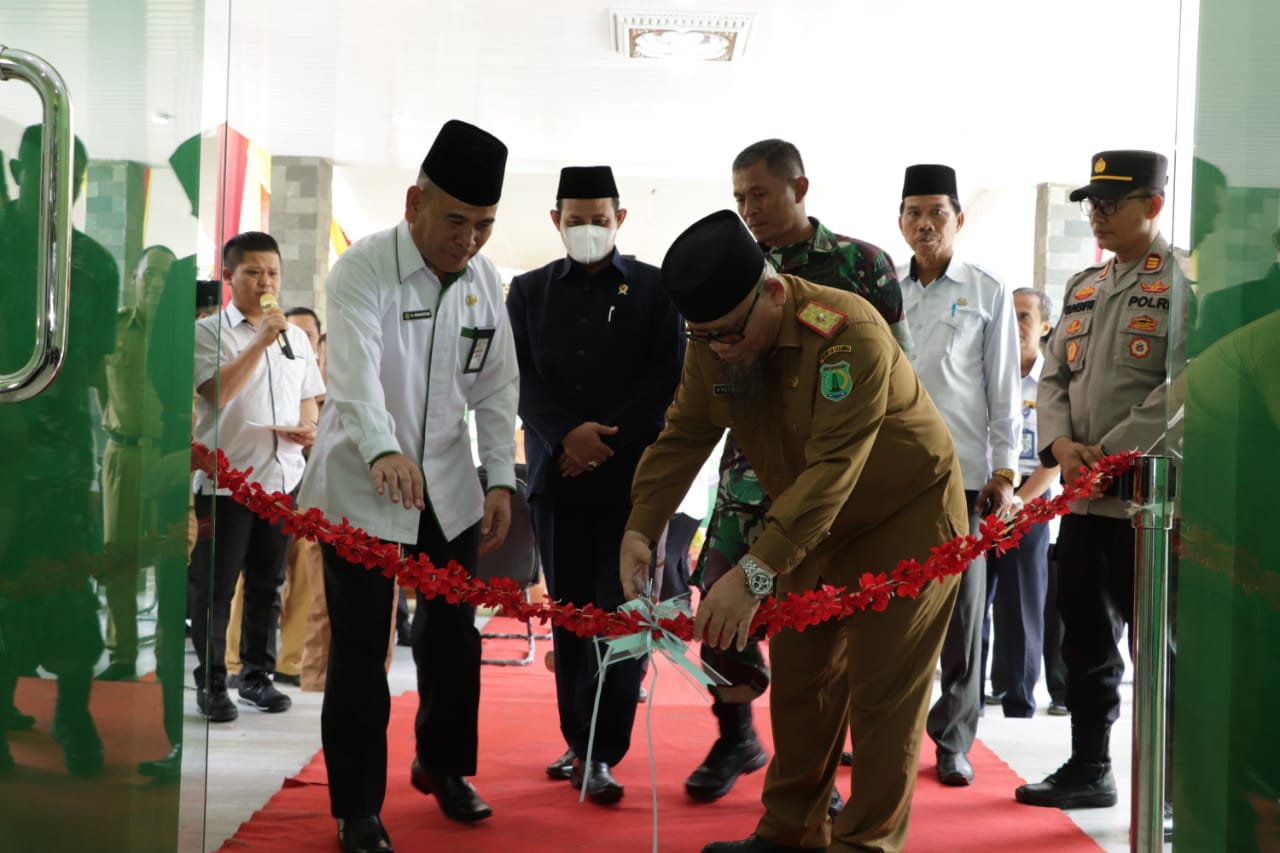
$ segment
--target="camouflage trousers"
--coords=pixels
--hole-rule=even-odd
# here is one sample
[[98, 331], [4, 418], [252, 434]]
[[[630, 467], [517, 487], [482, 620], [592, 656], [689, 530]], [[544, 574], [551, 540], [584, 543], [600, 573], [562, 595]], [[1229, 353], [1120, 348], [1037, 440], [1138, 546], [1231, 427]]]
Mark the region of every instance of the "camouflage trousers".
[[[705, 540], [691, 580], [704, 594], [745, 555], [764, 529], [765, 517], [771, 502], [738, 444], [730, 435], [726, 441], [720, 465], [719, 482], [714, 506], [705, 535]], [[701, 660], [731, 683], [722, 689], [737, 688], [732, 692], [740, 698], [745, 691], [751, 698], [737, 700], [748, 701], [764, 693], [770, 682], [770, 676], [757, 639], [752, 639], [743, 651], [717, 649], [705, 643], [701, 645]], [[711, 688], [718, 701], [722, 698], [715, 688]]]

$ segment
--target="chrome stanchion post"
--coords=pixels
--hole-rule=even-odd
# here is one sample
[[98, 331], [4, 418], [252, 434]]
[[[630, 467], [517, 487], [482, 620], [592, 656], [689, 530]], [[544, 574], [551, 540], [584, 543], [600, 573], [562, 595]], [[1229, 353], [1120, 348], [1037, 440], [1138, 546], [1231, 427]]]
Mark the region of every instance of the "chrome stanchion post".
[[1174, 522], [1169, 477], [1171, 460], [1159, 455], [1140, 456], [1133, 470], [1133, 525], [1135, 529], [1135, 622], [1133, 626], [1134, 676], [1130, 849], [1136, 853], [1152, 853], [1163, 849], [1163, 816], [1165, 768], [1167, 658], [1169, 570], [1169, 533]]

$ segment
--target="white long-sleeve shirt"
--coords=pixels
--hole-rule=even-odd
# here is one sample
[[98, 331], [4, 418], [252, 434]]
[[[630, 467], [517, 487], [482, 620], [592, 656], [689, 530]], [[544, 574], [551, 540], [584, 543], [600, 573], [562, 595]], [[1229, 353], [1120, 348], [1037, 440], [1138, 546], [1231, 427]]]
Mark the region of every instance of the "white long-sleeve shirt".
[[445, 536], [451, 540], [483, 517], [483, 494], [475, 467], [466, 415], [473, 410], [479, 456], [486, 469], [490, 486], [514, 486], [514, 434], [518, 395], [518, 370], [499, 273], [493, 262], [477, 254], [462, 274], [447, 286], [427, 267], [404, 223], [357, 241], [338, 259], [326, 282], [328, 335], [328, 394], [298, 503], [319, 508], [333, 521], [341, 517], [385, 541], [416, 543], [420, 514], [373, 492], [369, 466], [378, 456], [397, 451], [421, 463], [428, 502]]
[[915, 277], [912, 262], [901, 265], [898, 271], [904, 306], [914, 341], [909, 359], [952, 434], [961, 464], [965, 490], [977, 490], [987, 483], [994, 469], [1017, 470], [1020, 452], [1021, 410], [1021, 372], [1016, 320], [1010, 292], [1000, 280], [981, 268], [953, 257], [945, 273], [926, 287]]

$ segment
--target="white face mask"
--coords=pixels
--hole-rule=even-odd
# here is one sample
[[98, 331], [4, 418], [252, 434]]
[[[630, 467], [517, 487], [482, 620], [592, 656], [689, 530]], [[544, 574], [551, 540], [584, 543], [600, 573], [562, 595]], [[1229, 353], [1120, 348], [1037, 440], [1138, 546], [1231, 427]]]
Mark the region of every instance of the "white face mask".
[[574, 260], [583, 264], [594, 264], [609, 255], [613, 247], [615, 230], [592, 224], [585, 224], [562, 228], [562, 237], [569, 256]]

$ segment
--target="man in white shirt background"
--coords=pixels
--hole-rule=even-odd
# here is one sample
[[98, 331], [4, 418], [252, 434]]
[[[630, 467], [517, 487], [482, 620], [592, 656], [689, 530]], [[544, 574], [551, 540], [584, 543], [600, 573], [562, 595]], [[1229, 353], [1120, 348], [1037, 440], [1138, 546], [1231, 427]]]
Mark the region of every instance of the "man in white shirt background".
[[[471, 573], [479, 556], [500, 548], [510, 527], [519, 380], [514, 346], [498, 268], [479, 252], [492, 232], [505, 171], [507, 146], [482, 129], [454, 119], [443, 126], [406, 195], [404, 222], [356, 242], [339, 259], [326, 280], [328, 393], [299, 504], [320, 509], [331, 519], [343, 518], [385, 542], [401, 543], [405, 555], [425, 554], [439, 567], [454, 559]], [[332, 812], [343, 851], [387, 849], [392, 846], [379, 817], [386, 790], [389, 691], [383, 666], [396, 590], [394, 580], [346, 561], [331, 545], [322, 545], [332, 650], [322, 713], [322, 734]], [[476, 774], [481, 643], [472, 605], [450, 604], [442, 597], [420, 600], [411, 628], [419, 696], [411, 781], [421, 792], [434, 794], [447, 817], [465, 823], [489, 818], [493, 812], [466, 778]], [[487, 475], [487, 493], [476, 472], [467, 418], [473, 411], [479, 456]]]
[[[316, 399], [325, 389], [306, 333], [289, 323], [276, 303], [282, 270], [278, 244], [269, 234], [248, 231], [229, 240], [223, 250], [223, 279], [231, 286], [232, 302], [221, 311], [196, 323], [194, 382], [198, 394], [196, 440], [223, 451], [232, 467], [242, 470], [252, 467], [254, 480], [269, 492], [293, 493], [301, 480], [306, 462], [302, 451], [314, 441], [318, 408]], [[214, 516], [213, 549], [197, 548], [191, 564], [193, 641], [198, 660], [194, 673], [199, 710], [213, 722], [228, 722], [239, 715], [226, 689], [225, 644], [230, 605], [237, 578], [244, 572], [244, 603], [240, 649], [243, 667], [237, 690], [242, 701], [270, 713], [288, 710], [292, 701], [273, 686], [280, 588], [289, 538], [280, 528], [235, 502], [230, 493], [201, 472], [195, 478], [197, 518]]]
[[[1034, 688], [1040, 676], [1042, 652], [1048, 661], [1050, 650], [1045, 647], [1047, 589], [1049, 577], [1049, 546], [1056, 533], [1056, 521], [1038, 523], [1029, 528], [1013, 551], [988, 557], [987, 596], [985, 607], [994, 610], [994, 636], [989, 646], [997, 650], [992, 656], [991, 681], [994, 693], [999, 695], [1005, 717], [1033, 717], [1035, 710]], [[1023, 481], [1015, 496], [1024, 503], [1057, 492], [1059, 466], [1043, 467], [1038, 456], [1036, 403], [1039, 380], [1044, 358], [1039, 345], [1051, 328], [1052, 302], [1044, 291], [1024, 286], [1013, 291], [1020, 350], [1022, 417], [1018, 466]], [[983, 630], [983, 672], [986, 666], [990, 618], [986, 618]]]
[[[952, 435], [961, 464], [972, 533], [986, 514], [1004, 511], [1011, 504], [1018, 479], [1020, 414], [1019, 355], [1016, 325], [1009, 292], [999, 280], [981, 267], [954, 257], [955, 238], [964, 223], [954, 170], [947, 165], [912, 165], [906, 169], [898, 225], [914, 256], [897, 270], [905, 309], [915, 344], [908, 357]], [[927, 731], [936, 744], [938, 777], [944, 785], [963, 786], [973, 782], [973, 770], [967, 756], [975, 737], [982, 702], [981, 631], [986, 594], [986, 559], [979, 557], [962, 576], [960, 590], [941, 654], [942, 694], [928, 714]]]

